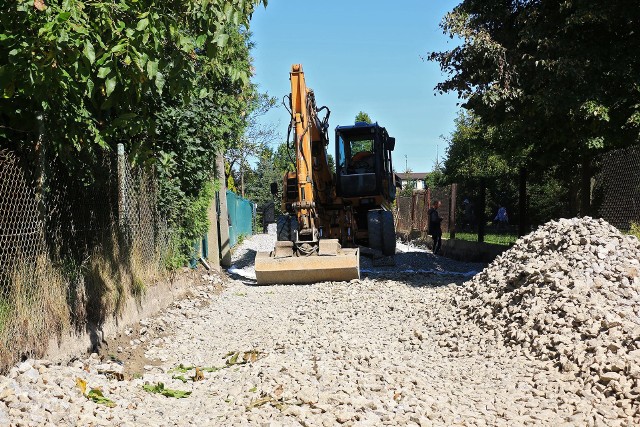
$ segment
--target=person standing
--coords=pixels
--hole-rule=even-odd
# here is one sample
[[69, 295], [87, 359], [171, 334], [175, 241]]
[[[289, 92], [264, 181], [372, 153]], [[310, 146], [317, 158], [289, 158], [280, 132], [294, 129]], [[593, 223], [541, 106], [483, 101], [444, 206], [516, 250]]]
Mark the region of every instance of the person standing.
[[428, 212], [429, 222], [429, 233], [433, 240], [433, 253], [438, 254], [441, 248], [442, 232], [441, 224], [442, 218], [437, 210], [441, 207], [441, 203], [439, 200], [435, 200], [432, 205]]
[[501, 206], [498, 211], [497, 214], [494, 219], [494, 223], [497, 224], [499, 229], [501, 229], [507, 227], [509, 222], [508, 215], [506, 208], [503, 206]]

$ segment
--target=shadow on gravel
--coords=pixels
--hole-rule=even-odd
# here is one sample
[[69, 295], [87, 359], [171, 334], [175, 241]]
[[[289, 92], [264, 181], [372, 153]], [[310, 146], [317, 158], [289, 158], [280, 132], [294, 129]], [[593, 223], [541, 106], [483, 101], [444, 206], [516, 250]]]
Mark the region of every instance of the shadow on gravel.
[[414, 287], [436, 287], [455, 283], [459, 285], [470, 279], [476, 274], [486, 267], [486, 264], [478, 263], [468, 263], [453, 260], [422, 251], [397, 253], [395, 257], [396, 266], [378, 266], [370, 259], [361, 259], [361, 270], [364, 277], [379, 280], [391, 280], [404, 283]]
[[247, 249], [243, 255], [238, 259], [233, 262], [234, 266], [240, 269], [242, 269], [249, 266], [253, 266], [254, 264], [255, 257], [257, 253], [255, 250], [251, 249]]
[[450, 285], [452, 284], [461, 285], [472, 277], [470, 276], [467, 277], [458, 275], [448, 275], [428, 273], [409, 273], [390, 275], [376, 274], [368, 275], [366, 276], [376, 280], [391, 280], [402, 283], [412, 287], [428, 287], [432, 288]]
[[[433, 287], [442, 286], [454, 283], [460, 285], [482, 270], [487, 264], [461, 262], [422, 251], [399, 252], [395, 256], [395, 266], [376, 265], [372, 259], [365, 256], [360, 256], [361, 277], [376, 280], [391, 280], [404, 283], [414, 287]], [[230, 278], [239, 281], [248, 286], [259, 287], [255, 278], [254, 261], [255, 263], [256, 250], [248, 249], [234, 260], [232, 267], [226, 270]], [[289, 285], [294, 286], [306, 286], [298, 284]]]

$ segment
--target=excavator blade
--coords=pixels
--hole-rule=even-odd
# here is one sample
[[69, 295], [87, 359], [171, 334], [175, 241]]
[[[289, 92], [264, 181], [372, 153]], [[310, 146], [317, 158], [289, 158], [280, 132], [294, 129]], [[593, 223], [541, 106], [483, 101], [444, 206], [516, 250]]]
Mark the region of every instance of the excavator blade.
[[320, 250], [319, 254], [307, 256], [296, 256], [291, 252], [284, 252], [277, 247], [271, 252], [257, 252], [255, 260], [255, 271], [258, 285], [279, 284], [304, 284], [328, 281], [348, 281], [360, 278], [359, 259], [359, 249], [343, 249], [337, 244], [335, 250], [326, 251]]

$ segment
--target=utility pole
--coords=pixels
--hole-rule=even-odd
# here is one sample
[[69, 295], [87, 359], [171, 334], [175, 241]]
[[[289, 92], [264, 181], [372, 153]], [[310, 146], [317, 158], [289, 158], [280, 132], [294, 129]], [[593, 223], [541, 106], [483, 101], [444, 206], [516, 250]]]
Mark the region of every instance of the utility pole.
[[406, 154], [405, 155], [405, 172], [408, 172], [408, 158]]

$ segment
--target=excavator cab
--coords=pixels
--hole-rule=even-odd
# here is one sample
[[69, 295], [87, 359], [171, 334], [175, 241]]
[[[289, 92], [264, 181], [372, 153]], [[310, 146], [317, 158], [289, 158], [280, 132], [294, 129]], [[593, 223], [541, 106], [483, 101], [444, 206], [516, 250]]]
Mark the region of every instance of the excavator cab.
[[395, 233], [394, 220], [391, 211], [391, 204], [395, 198], [396, 190], [391, 154], [395, 147], [395, 138], [389, 136], [385, 128], [376, 124], [357, 122], [351, 126], [337, 126], [336, 131], [336, 194], [351, 208], [354, 224], [354, 241], [380, 251], [385, 255], [392, 255], [395, 251]]
[[380, 126], [376, 123], [372, 124], [357, 122], [352, 126], [337, 126], [336, 131], [336, 187], [338, 197], [349, 198], [354, 205], [367, 204], [374, 206], [388, 206], [395, 198], [395, 187], [391, 153], [395, 146], [395, 138], [389, 137], [385, 128]]

